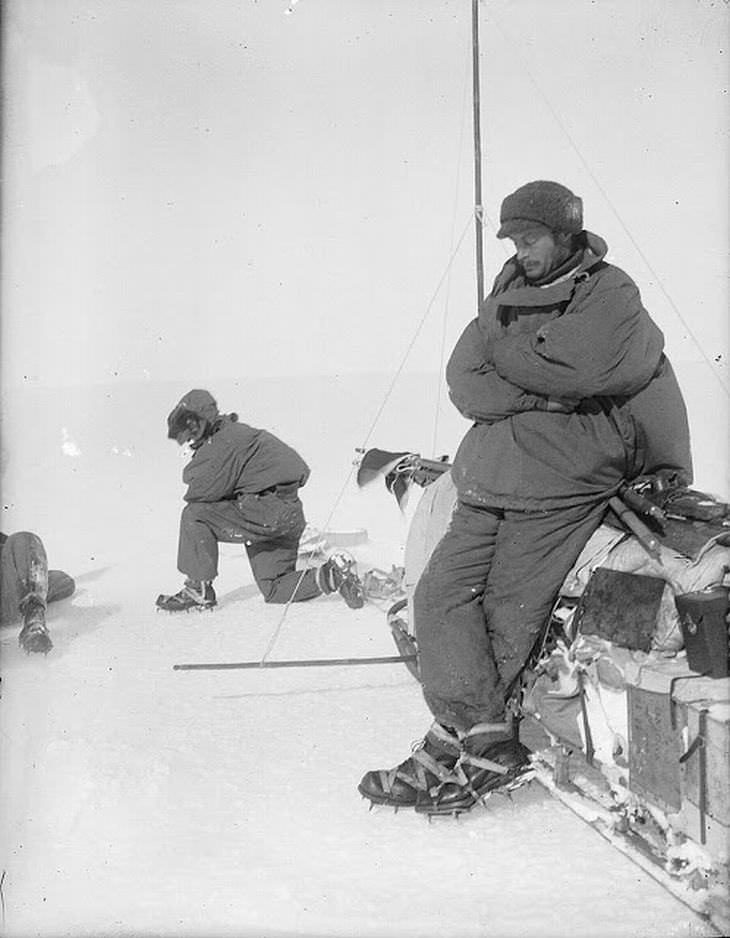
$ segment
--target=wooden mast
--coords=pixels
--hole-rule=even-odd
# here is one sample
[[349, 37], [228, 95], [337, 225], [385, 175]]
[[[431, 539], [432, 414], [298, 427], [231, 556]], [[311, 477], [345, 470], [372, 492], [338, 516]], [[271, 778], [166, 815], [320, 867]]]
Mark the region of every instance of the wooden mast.
[[480, 97], [479, 42], [479, 0], [472, 0], [472, 65], [473, 111], [474, 162], [475, 241], [476, 257], [477, 299], [477, 316], [484, 294], [483, 232], [481, 152]]

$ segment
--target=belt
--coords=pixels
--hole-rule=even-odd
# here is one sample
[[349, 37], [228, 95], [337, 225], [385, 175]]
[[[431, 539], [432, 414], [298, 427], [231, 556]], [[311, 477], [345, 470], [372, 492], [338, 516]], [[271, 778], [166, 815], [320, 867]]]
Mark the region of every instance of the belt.
[[274, 494], [280, 497], [292, 497], [296, 495], [300, 486], [298, 482], [277, 484], [260, 491], [258, 495]]

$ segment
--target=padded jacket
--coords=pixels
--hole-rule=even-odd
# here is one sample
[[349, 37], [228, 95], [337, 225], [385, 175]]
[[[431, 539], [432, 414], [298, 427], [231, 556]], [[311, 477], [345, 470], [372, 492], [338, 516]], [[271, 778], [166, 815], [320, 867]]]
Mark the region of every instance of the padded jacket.
[[446, 375], [451, 399], [463, 415], [475, 421], [457, 450], [452, 472], [460, 499], [469, 503], [521, 510], [543, 510], [608, 498], [616, 492], [623, 481], [660, 466], [675, 465], [691, 475], [686, 411], [670, 365], [663, 354], [663, 336], [642, 305], [638, 289], [627, 273], [603, 260], [608, 247], [600, 237], [584, 231], [582, 248], [570, 273], [542, 287], [527, 283], [514, 257], [506, 262], [476, 318], [466, 327], [449, 360]]
[[224, 415], [216, 421], [213, 432], [195, 452], [183, 472], [183, 481], [188, 487], [184, 499], [189, 502], [213, 502], [237, 498], [241, 494], [259, 493], [278, 485], [295, 484], [302, 487], [310, 475], [309, 467], [297, 452], [268, 431], [240, 423], [230, 415]]

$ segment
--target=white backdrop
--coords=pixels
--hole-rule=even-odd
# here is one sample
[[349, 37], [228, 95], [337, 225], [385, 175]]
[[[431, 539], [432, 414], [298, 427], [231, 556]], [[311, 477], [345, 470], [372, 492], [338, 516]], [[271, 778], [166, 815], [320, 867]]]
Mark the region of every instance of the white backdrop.
[[[275, 432], [300, 450], [314, 470], [302, 497], [314, 525], [369, 530], [358, 561], [386, 569], [401, 561], [407, 522], [381, 483], [359, 491], [351, 481], [353, 449], [362, 443], [451, 455], [466, 425], [444, 398], [441, 361], [476, 308], [471, 229], [431, 304], [461, 231], [471, 224], [470, 0], [49, 0], [8, 0], [3, 4], [2, 275], [2, 530], [38, 530], [54, 566], [74, 574], [77, 594], [47, 611], [54, 648], [47, 657], [22, 654], [14, 628], [2, 629], [0, 857], [4, 933], [15, 935], [183, 935], [484, 936], [702, 936], [713, 932], [556, 802], [533, 787], [450, 826], [402, 813], [367, 811], [355, 788], [364, 770], [396, 764], [431, 719], [406, 669], [174, 673], [175, 661], [258, 660], [282, 622], [280, 608], [264, 606], [239, 547], [223, 552], [216, 614], [177, 618], [154, 613], [154, 598], [180, 586], [175, 560], [183, 462], [166, 435], [165, 415], [187, 388], [208, 386], [224, 408]], [[666, 339], [689, 403], [699, 486], [727, 495], [727, 5], [703, 0], [492, 0], [481, 5], [486, 210], [494, 221], [502, 196], [530, 178], [557, 178], [584, 197], [587, 225], [608, 238], [612, 259], [634, 276]], [[292, 607], [275, 649], [283, 659], [393, 653], [381, 610], [351, 611], [334, 597]], [[506, 257], [487, 224], [487, 281]]]
[[[171, 380], [204, 387], [224, 378], [396, 372], [412, 342], [404, 369], [435, 374], [475, 307], [473, 234], [469, 231], [439, 292], [434, 293], [473, 208], [470, 99], [471, 5], [468, 0], [214, 0], [124, 0], [7, 0], [3, 26], [6, 105], [3, 150], [2, 380], [5, 388], [85, 386]], [[631, 273], [661, 328], [689, 400], [700, 482], [718, 492], [727, 488], [728, 274], [728, 6], [703, 0], [615, 0], [598, 4], [587, 0], [493, 0], [481, 4], [485, 208], [488, 284], [506, 256], [491, 227], [504, 195], [531, 178], [558, 178], [584, 197], [586, 226], [607, 237], [611, 259]]]

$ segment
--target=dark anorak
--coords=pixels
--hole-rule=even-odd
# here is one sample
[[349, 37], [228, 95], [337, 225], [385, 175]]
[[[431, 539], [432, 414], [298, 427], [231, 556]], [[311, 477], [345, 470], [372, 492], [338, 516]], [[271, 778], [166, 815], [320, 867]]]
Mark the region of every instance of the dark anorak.
[[266, 602], [281, 603], [305, 601], [320, 595], [316, 567], [300, 571], [296, 569], [299, 541], [306, 524], [298, 489], [306, 483], [310, 474], [308, 466], [295, 450], [268, 431], [239, 423], [235, 414], [217, 416], [217, 410], [210, 413], [212, 432], [196, 450], [183, 472], [183, 480], [188, 486], [184, 499], [187, 503], [181, 515], [178, 551], [178, 569], [193, 583], [212, 581], [218, 576], [219, 542], [243, 544], [248, 556], [254, 578]]
[[[600, 237], [584, 231], [584, 245], [576, 266], [568, 275], [545, 286], [532, 286], [523, 276], [514, 257], [505, 264], [477, 318], [466, 327], [451, 356], [446, 374], [452, 400], [463, 415], [475, 421], [458, 448], [452, 472], [460, 499], [467, 503], [519, 510], [552, 509], [585, 503], [613, 495], [623, 480], [648, 470], [651, 462], [680, 463], [689, 472], [689, 440], [684, 405], [671, 368], [663, 353], [663, 335], [642, 305], [638, 289], [627, 273], [603, 261], [608, 247]], [[647, 430], [638, 428], [632, 412], [632, 400]], [[661, 381], [661, 388], [652, 387], [652, 380]], [[673, 398], [678, 409], [666, 405]]]
[[232, 416], [226, 414], [219, 421], [215, 430], [195, 452], [183, 472], [183, 481], [188, 487], [184, 499], [188, 502], [216, 502], [235, 498], [241, 495], [259, 493], [278, 485], [294, 484], [301, 486], [305, 484], [310, 474], [308, 466], [295, 450], [268, 431], [237, 422]]

